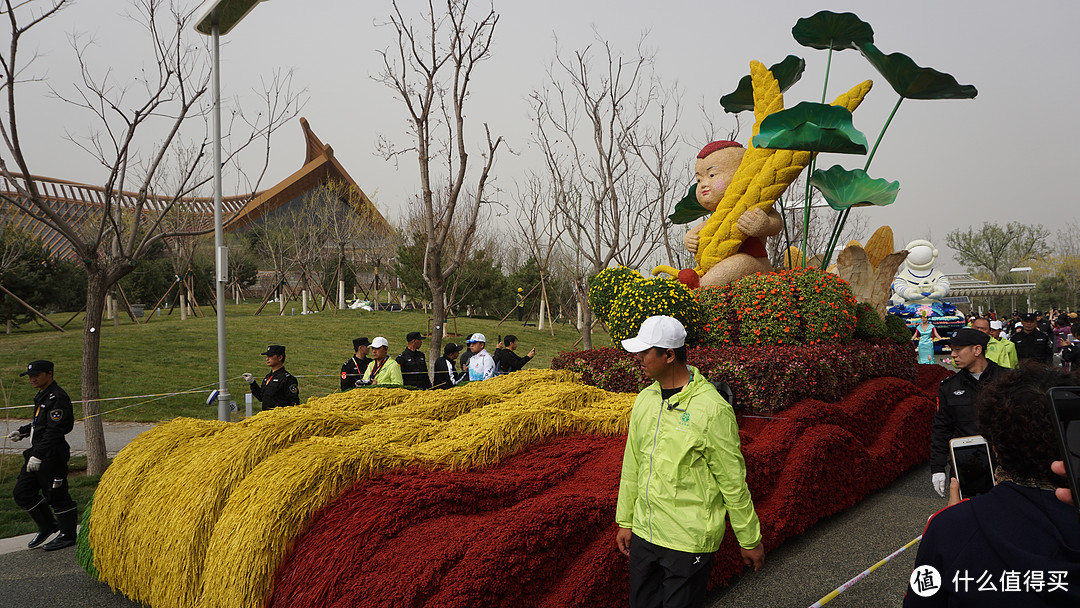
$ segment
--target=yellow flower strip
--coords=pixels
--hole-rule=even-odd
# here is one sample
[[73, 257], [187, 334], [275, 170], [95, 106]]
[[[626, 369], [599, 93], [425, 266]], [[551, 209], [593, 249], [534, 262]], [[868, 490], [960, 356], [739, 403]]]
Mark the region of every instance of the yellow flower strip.
[[[776, 200], [799, 175], [812, 158], [812, 152], [754, 148], [752, 137], [743, 158], [717, 209], [708, 219], [700, 234], [696, 271], [702, 276], [715, 264], [735, 253], [747, 237], [737, 228], [737, 220], [747, 210], [756, 208], [768, 211]], [[755, 105], [755, 122], [752, 135], [758, 135], [761, 121], [768, 115], [783, 109], [784, 102], [778, 83], [769, 70], [761, 62], [754, 61], [750, 63]], [[871, 88], [872, 82], [868, 80], [857, 85], [834, 101], [833, 105], [840, 105], [853, 112]]]
[[566, 433], [625, 434], [634, 395], [614, 394], [579, 384], [577, 375], [569, 371], [529, 370], [445, 391], [414, 392], [397, 389], [365, 389], [310, 400], [303, 406], [273, 410], [236, 424], [179, 419], [150, 430], [122, 451], [103, 478], [95, 498], [90, 540], [100, 578], [129, 597], [157, 608], [186, 606], [262, 607], [277, 568], [314, 513], [358, 481], [410, 465], [438, 468], [468, 468], [493, 464], [533, 442]]

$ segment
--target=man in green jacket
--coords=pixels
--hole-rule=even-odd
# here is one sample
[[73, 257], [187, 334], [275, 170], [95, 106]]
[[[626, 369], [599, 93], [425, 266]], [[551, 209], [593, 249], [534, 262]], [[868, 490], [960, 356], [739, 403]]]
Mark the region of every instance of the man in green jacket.
[[[1004, 368], [1013, 368], [1017, 366], [1018, 360], [1015, 345], [1010, 341], [1001, 337], [1003, 326], [1001, 321], [990, 321], [987, 325], [988, 328], [986, 332], [991, 336], [987, 347], [986, 358], [996, 363]], [[975, 328], [981, 331], [985, 320], [981, 320]]]
[[372, 361], [367, 367], [362, 378], [362, 385], [393, 386], [403, 386], [403, 378], [400, 366], [394, 359], [388, 357], [389, 344], [386, 338], [379, 336], [372, 341], [371, 346]]
[[744, 563], [758, 571], [765, 563], [760, 526], [745, 479], [745, 462], [740, 449], [738, 429], [733, 409], [695, 367], [686, 365], [685, 328], [673, 317], [655, 316], [645, 320], [636, 337], [622, 341], [623, 348], [635, 354], [644, 372], [656, 382], [640, 392], [633, 406], [621, 477], [616, 516], [619, 529], [616, 540], [619, 550], [629, 557], [630, 607], [659, 606], [703, 606], [714, 553], [719, 549], [727, 516], [738, 540]]

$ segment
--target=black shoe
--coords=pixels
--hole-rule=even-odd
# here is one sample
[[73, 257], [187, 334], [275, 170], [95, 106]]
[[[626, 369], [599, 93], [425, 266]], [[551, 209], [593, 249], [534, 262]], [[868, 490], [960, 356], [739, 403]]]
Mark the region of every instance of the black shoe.
[[78, 512], [74, 502], [69, 510], [55, 514], [57, 518], [62, 533], [44, 546], [44, 550], [49, 551], [57, 550], [72, 546], [76, 544], [77, 534]]
[[50, 507], [43, 501], [33, 508], [28, 510], [29, 514], [38, 527], [38, 532], [28, 544], [28, 549], [34, 549], [46, 542], [48, 538], [60, 530], [60, 524], [54, 518]]
[[62, 549], [76, 545], [76, 535], [69, 535], [62, 533], [53, 540], [45, 544], [43, 548], [46, 551], [52, 551]]
[[60, 530], [59, 523], [54, 521], [51, 528], [43, 529], [39, 529], [37, 533], [27, 546], [30, 549], [35, 549], [43, 544], [54, 534]]

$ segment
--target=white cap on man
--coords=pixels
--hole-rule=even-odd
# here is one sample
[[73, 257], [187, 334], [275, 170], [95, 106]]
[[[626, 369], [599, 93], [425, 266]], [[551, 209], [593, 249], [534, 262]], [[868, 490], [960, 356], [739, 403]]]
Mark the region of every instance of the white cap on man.
[[389, 343], [385, 337], [378, 336], [372, 341], [371, 346], [373, 348], [388, 347]]
[[1001, 330], [1003, 329], [1003, 325], [1001, 321], [997, 320], [992, 320], [994, 321], [990, 321], [990, 329], [993, 330]]
[[475, 333], [470, 336], [466, 343], [486, 343], [486, 338], [483, 334], [479, 333]]
[[659, 315], [647, 318], [642, 324], [636, 336], [621, 341], [623, 348], [629, 352], [634, 353], [641, 352], [653, 347], [668, 348], [677, 348], [685, 346], [686, 331], [681, 322], [670, 316]]

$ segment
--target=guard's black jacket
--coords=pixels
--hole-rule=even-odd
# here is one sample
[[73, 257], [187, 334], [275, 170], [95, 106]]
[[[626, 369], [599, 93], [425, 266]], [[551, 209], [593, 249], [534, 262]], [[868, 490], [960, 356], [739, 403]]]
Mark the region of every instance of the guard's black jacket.
[[1052, 341], [1046, 333], [1037, 329], [1029, 333], [1024, 331], [1018, 331], [1009, 339], [1015, 344], [1018, 360], [1029, 359], [1033, 359], [1048, 364], [1052, 362]]
[[296, 405], [300, 403], [297, 378], [288, 373], [283, 367], [266, 375], [261, 386], [253, 381], [250, 385], [251, 391], [255, 398], [262, 402], [262, 410], [266, 410], [284, 406]]
[[418, 350], [414, 351], [410, 349], [406, 348], [401, 354], [396, 357], [396, 361], [400, 365], [403, 378], [404, 385], [409, 386], [413, 386], [422, 389], [427, 389], [431, 388], [431, 383], [428, 374], [428, 370], [424, 353]]
[[34, 396], [34, 417], [31, 422], [17, 429], [22, 437], [32, 436], [31, 447], [23, 452], [26, 457], [36, 457], [43, 461], [58, 460], [66, 462], [70, 454], [70, 448], [64, 436], [72, 430], [74, 421], [72, 403], [69, 396], [55, 381]]
[[341, 366], [341, 378], [340, 387], [341, 391], [346, 391], [356, 387], [356, 382], [362, 379], [364, 372], [371, 361], [369, 357], [360, 358], [353, 356]]
[[444, 356], [436, 358], [435, 369], [435, 376], [433, 388], [438, 389], [446, 389], [452, 387], [463, 378], [465, 372], [457, 370], [454, 365], [454, 361], [448, 359]]
[[1006, 371], [992, 361], [987, 361], [988, 365], [977, 381], [967, 370], [962, 370], [939, 383], [938, 408], [933, 421], [931, 444], [931, 473], [945, 473], [949, 457], [949, 441], [953, 438], [978, 435], [975, 401], [980, 390], [988, 383], [1001, 376]]
[[496, 374], [499, 375], [505, 374], [522, 369], [532, 358], [528, 356], [522, 357], [518, 356], [512, 351], [506, 348], [496, 349], [493, 356], [496, 366]]

